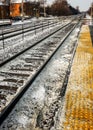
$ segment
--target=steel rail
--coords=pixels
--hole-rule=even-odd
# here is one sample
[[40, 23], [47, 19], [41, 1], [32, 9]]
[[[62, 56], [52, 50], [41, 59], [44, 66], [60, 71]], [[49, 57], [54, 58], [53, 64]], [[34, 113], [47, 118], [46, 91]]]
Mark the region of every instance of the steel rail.
[[35, 46], [41, 42], [46, 39], [50, 36], [54, 34], [60, 30], [71, 24], [72, 20], [71, 22], [63, 26], [62, 26], [55, 31], [54, 31], [41, 39], [34, 44], [33, 44], [20, 52], [19, 52], [16, 54], [7, 59], [0, 63], [0, 67], [1, 67], [12, 60], [26, 51]]
[[[0, 115], [0, 124], [2, 124], [2, 123], [12, 110], [19, 100], [23, 95], [29, 87], [40, 73], [43, 69], [48, 63], [53, 56], [58, 50], [62, 45], [67, 38], [69, 37], [72, 32], [77, 26], [79, 23], [79, 22], [75, 24], [74, 25], [72, 29], [71, 27], [71, 29], [66, 35], [57, 47], [48, 58], [44, 63], [35, 74], [31, 77], [29, 79], [24, 86], [20, 91], [10, 103], [3, 111]], [[60, 27], [60, 29], [55, 32], [57, 32], [62, 29]], [[53, 32], [52, 36], [54, 34]]]
[[[17, 30], [13, 30], [10, 32], [3, 32], [3, 36], [2, 38], [2, 34], [1, 32], [0, 39], [0, 40], [7, 39], [12, 37], [17, 36], [22, 34], [25, 33], [36, 30], [37, 29], [39, 29], [43, 27], [43, 28], [46, 27], [50, 26], [55, 24], [57, 22], [53, 23], [48, 23], [44, 25], [45, 24], [42, 25], [41, 23], [41, 26], [36, 25], [38, 26], [32, 26], [31, 28], [27, 27], [28, 28], [22, 28], [21, 26], [21, 28]], [[24, 32], [23, 31], [24, 29]]]

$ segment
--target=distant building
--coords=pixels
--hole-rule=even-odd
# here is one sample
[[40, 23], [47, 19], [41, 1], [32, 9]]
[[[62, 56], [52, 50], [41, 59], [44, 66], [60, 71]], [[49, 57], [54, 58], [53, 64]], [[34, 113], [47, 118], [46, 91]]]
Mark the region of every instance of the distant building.
[[11, 17], [22, 16], [26, 17], [24, 16], [34, 16], [38, 17], [40, 13], [39, 14], [40, 10], [39, 12], [40, 7], [39, 9], [40, 5], [40, 2], [38, 2], [34, 0], [2, 0], [0, 3], [0, 19], [10, 18]]
[[22, 16], [32, 16], [36, 15], [36, 17], [38, 13], [39, 15], [39, 2], [31, 0], [11, 0], [10, 5], [10, 15], [11, 17]]
[[5, 19], [9, 18], [10, 13], [9, 12], [9, 7], [8, 3], [4, 0], [2, 0], [0, 3], [0, 19]]

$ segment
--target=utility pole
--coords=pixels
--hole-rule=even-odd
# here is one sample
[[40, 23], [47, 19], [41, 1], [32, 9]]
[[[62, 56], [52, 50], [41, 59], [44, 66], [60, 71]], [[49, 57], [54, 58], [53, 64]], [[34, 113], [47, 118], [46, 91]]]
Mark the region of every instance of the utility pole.
[[46, 0], [39, 0], [41, 5], [43, 9], [43, 12], [45, 18], [46, 16], [46, 10], [45, 6]]
[[46, 14], [45, 3], [47, 1], [43, 0], [43, 5], [44, 3], [43, 7], [44, 5], [44, 17], [46, 17]]
[[13, 16], [12, 11], [13, 13], [12, 4], [11, 0], [9, 2], [9, 12], [10, 10], [9, 14], [10, 12], [9, 16], [12, 23], [12, 18]]
[[3, 4], [1, 7], [1, 11], [2, 19], [3, 21]]
[[24, 5], [23, 1], [24, 0], [22, 0], [21, 5], [21, 9], [22, 13], [21, 11], [22, 15], [22, 40], [24, 40], [24, 24], [23, 26], [24, 18], [24, 14], [23, 3]]
[[22, 0], [21, 7], [22, 13], [21, 11], [22, 15], [22, 23], [24, 19], [24, 13], [23, 4], [23, 0]]
[[91, 14], [92, 24], [93, 26], [93, 1], [91, 4]]
[[[3, 8], [3, 4], [1, 7], [1, 10], [2, 8], [1, 12], [3, 23], [4, 25], [4, 21]], [[2, 38], [3, 42], [3, 50], [4, 48], [4, 37], [3, 30], [3, 26], [2, 28], [2, 36], [3, 40]]]

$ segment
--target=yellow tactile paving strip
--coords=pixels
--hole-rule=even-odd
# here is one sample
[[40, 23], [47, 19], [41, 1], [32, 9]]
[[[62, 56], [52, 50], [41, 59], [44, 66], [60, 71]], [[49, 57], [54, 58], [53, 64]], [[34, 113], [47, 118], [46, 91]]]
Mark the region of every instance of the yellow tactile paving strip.
[[93, 50], [91, 38], [89, 31], [89, 29], [87, 25], [84, 25], [81, 30], [79, 41], [75, 56], [72, 66], [71, 72], [68, 85], [67, 87], [66, 98], [66, 104], [65, 109], [66, 111], [65, 116], [65, 120], [63, 124], [64, 126], [64, 130], [93, 130]]

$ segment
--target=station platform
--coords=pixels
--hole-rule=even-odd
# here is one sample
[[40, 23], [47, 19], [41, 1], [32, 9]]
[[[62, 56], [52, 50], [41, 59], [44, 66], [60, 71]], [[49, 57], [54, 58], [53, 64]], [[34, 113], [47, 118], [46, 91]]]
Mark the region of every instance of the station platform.
[[75, 56], [73, 62], [70, 75], [68, 84], [65, 98], [66, 102], [65, 103], [65, 119], [63, 123], [63, 126], [64, 130], [93, 130], [93, 49], [92, 40], [89, 27], [88, 25], [83, 25], [81, 29], [81, 33], [80, 34], [77, 48]]

